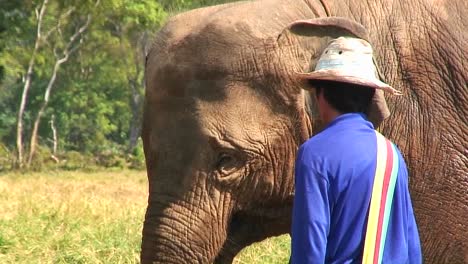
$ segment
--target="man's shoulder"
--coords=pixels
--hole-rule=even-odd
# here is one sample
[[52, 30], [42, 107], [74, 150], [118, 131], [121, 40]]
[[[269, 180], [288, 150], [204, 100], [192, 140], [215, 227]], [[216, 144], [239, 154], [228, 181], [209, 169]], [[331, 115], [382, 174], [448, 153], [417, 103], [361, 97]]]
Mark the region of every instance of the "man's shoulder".
[[325, 149], [329, 148], [338, 147], [344, 147], [352, 145], [355, 142], [360, 141], [375, 142], [375, 130], [366, 128], [339, 128], [331, 130], [325, 130], [315, 135], [302, 144], [307, 148], [316, 147], [325, 147]]
[[300, 155], [307, 159], [333, 160], [334, 161], [344, 160], [348, 162], [361, 160], [362, 159], [371, 159], [376, 154], [376, 138], [374, 130], [361, 130], [357, 131], [348, 130], [338, 131], [335, 133], [319, 133], [305, 142], [300, 149]]
[[319, 134], [305, 141], [301, 146], [299, 150], [299, 155], [303, 157], [304, 159], [309, 160], [313, 159], [316, 160], [325, 160], [334, 156], [339, 152], [346, 148], [345, 143], [341, 140], [339, 140], [335, 137], [331, 137], [325, 134]]
[[312, 137], [307, 140], [301, 145], [300, 149], [302, 152], [313, 153], [317, 154], [318, 153], [322, 154], [321, 151], [322, 153], [325, 149], [325, 145], [330, 144], [330, 138], [323, 135], [323, 134], [319, 134]]

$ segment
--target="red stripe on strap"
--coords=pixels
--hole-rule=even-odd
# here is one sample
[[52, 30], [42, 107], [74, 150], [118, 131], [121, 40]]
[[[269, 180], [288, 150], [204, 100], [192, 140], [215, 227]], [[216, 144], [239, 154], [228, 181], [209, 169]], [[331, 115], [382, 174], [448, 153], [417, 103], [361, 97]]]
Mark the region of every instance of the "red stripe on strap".
[[387, 158], [384, 177], [382, 189], [382, 194], [380, 204], [379, 215], [375, 245], [373, 263], [376, 264], [378, 263], [380, 247], [382, 235], [382, 228], [385, 210], [386, 201], [387, 199], [387, 194], [390, 180], [392, 172], [393, 162], [393, 156], [391, 142], [388, 140], [386, 140], [387, 154]]

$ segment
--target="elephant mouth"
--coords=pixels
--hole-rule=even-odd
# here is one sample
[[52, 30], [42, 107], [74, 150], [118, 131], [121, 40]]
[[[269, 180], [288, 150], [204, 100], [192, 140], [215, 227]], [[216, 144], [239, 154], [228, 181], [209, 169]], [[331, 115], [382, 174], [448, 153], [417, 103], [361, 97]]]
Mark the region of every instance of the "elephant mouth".
[[228, 230], [226, 238], [218, 254], [215, 259], [214, 264], [228, 263], [232, 263], [236, 255], [244, 248], [252, 244], [252, 243], [260, 241], [264, 239], [263, 231], [259, 223], [259, 216], [253, 216], [242, 211], [240, 211], [233, 214], [228, 223]]
[[227, 235], [225, 240], [213, 263], [231, 263], [236, 255], [244, 248], [256, 242], [260, 242], [268, 237], [281, 235], [290, 232], [291, 220], [289, 213], [292, 211], [292, 199], [283, 206], [269, 208], [270, 210], [263, 208], [263, 210], [239, 211], [233, 213], [228, 223]]
[[240, 211], [233, 214], [228, 224], [228, 232], [225, 240], [213, 263], [217, 264], [220, 263], [231, 263], [236, 255], [244, 248], [256, 242], [259, 242], [268, 237], [280, 235], [288, 232], [290, 227], [290, 221], [288, 217], [274, 217], [249, 213], [242, 211]]
[[247, 245], [241, 244], [242, 239], [242, 234], [248, 226], [245, 220], [245, 214], [241, 212], [237, 212], [233, 214], [228, 223], [228, 230], [226, 238], [222, 246], [215, 259], [214, 264], [231, 263], [236, 255]]

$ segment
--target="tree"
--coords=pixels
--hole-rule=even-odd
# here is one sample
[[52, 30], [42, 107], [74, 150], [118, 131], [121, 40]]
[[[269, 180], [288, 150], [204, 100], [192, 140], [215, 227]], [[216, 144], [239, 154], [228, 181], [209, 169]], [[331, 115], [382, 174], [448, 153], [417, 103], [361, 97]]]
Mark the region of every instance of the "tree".
[[203, 5], [229, 2], [224, 0], [203, 0], [199, 1], [181, 0], [101, 0], [97, 7], [96, 0], [14, 0], [0, 4], [0, 109], [0, 142], [9, 149], [16, 149], [17, 165], [30, 164], [35, 157], [41, 158], [39, 150], [54, 149], [58, 157], [68, 151], [77, 151], [95, 156], [110, 151], [122, 156], [135, 150], [141, 130], [142, 105], [144, 94], [144, 67], [145, 57], [154, 35], [170, 14]]
[[42, 34], [42, 28], [43, 18], [47, 8], [48, 0], [44, 0], [40, 8], [36, 8], [37, 24], [37, 29], [36, 38], [32, 54], [29, 62], [24, 84], [23, 89], [22, 95], [19, 107], [17, 121], [17, 132], [16, 139], [18, 158], [18, 163], [21, 168], [23, 164], [23, 119], [28, 95], [31, 84], [31, 80], [37, 53], [44, 40], [43, 38], [47, 38], [47, 34], [45, 37]]
[[121, 40], [121, 48], [133, 51], [125, 57], [129, 65], [133, 65], [133, 69], [130, 69], [127, 73], [127, 78], [131, 93], [130, 100], [130, 106], [132, 114], [129, 133], [129, 141], [127, 151], [130, 152], [136, 147], [138, 139], [141, 133], [142, 119], [143, 96], [145, 87], [144, 80], [144, 66], [146, 55], [149, 49], [152, 32], [161, 26], [162, 22], [166, 19], [167, 15], [162, 6], [154, 1], [141, 1], [137, 4], [126, 1], [126, 10], [120, 15], [122, 24], [117, 32]]
[[122, 65], [124, 65], [122, 74], [126, 78], [126, 82], [125, 86], [129, 89], [130, 93], [128, 98], [128, 102], [131, 113], [130, 124], [126, 132], [127, 136], [127, 152], [132, 152], [136, 145], [141, 132], [141, 122], [144, 88], [144, 65], [146, 54], [149, 48], [153, 34], [160, 26], [168, 15], [158, 1], [148, 0], [137, 1], [125, 0], [113, 1], [113, 5], [109, 12], [105, 14], [106, 22], [102, 27], [112, 32], [119, 42], [117, 48], [122, 55], [120, 58]]
[[[63, 19], [61, 18], [57, 19], [56, 31], [61, 39], [60, 39], [59, 43], [55, 43], [53, 48], [56, 59], [50, 79], [44, 93], [44, 99], [35, 119], [30, 141], [30, 151], [28, 161], [28, 166], [30, 165], [36, 148], [37, 140], [37, 134], [40, 122], [46, 108], [48, 106], [51, 92], [56, 80], [57, 74], [62, 64], [68, 61], [70, 56], [79, 48], [81, 37], [88, 28], [92, 19], [92, 15], [88, 14], [85, 21], [83, 22], [81, 26], [78, 25], [70, 37], [63, 36], [63, 33], [65, 26], [63, 26]], [[57, 46], [62, 43], [66, 43], [64, 48], [59, 55]], [[64, 18], [74, 11], [74, 7], [70, 7], [65, 13]], [[95, 6], [99, 5], [99, 0], [96, 0]], [[66, 41], [62, 40], [69, 39]]]
[[132, 117], [130, 121], [129, 143], [127, 151], [132, 152], [137, 145], [141, 132], [142, 125], [143, 97], [145, 86], [143, 75], [144, 69], [143, 71], [145, 57], [148, 52], [149, 36], [149, 32], [142, 32], [134, 45], [134, 62], [135, 70], [133, 74], [128, 76], [128, 80], [131, 92], [130, 102], [130, 106], [132, 113]]

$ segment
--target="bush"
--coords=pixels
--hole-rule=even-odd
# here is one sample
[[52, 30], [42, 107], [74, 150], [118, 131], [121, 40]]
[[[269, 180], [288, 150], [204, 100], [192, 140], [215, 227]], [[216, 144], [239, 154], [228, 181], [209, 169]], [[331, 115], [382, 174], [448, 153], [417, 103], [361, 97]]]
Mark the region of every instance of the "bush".
[[94, 169], [96, 168], [96, 164], [95, 159], [79, 152], [75, 151], [69, 151], [64, 154], [61, 158], [60, 163], [60, 168], [67, 170], [90, 169]]
[[[145, 159], [141, 140], [139, 140], [138, 145], [129, 153], [125, 150], [124, 146], [118, 145], [107, 146], [100, 151], [94, 154], [88, 153], [83, 153], [76, 151], [70, 151], [58, 154], [55, 157], [48, 146], [38, 145], [34, 156], [29, 167], [24, 167], [25, 170], [38, 171], [42, 171], [59, 169], [68, 170], [76, 170], [95, 171], [101, 168], [113, 168], [124, 169], [128, 168], [137, 170], [141, 170], [145, 169]], [[0, 172], [12, 170], [16, 168], [16, 154], [0, 143]], [[24, 161], [27, 162], [27, 156]]]
[[10, 170], [14, 167], [15, 161], [15, 157], [14, 153], [10, 151], [7, 147], [0, 143], [0, 172]]
[[34, 171], [40, 171], [45, 169], [56, 168], [59, 166], [58, 162], [53, 157], [52, 151], [48, 148], [48, 147], [40, 145], [36, 145], [36, 150], [30, 165], [29, 168], [30, 169]]
[[145, 159], [143, 148], [143, 146], [141, 138], [140, 139], [139, 137], [137, 146], [132, 150], [131, 154], [128, 155], [129, 168], [133, 169], [142, 170], [146, 168]]
[[114, 167], [119, 168], [127, 168], [127, 160], [126, 162], [123, 146], [115, 145], [110, 145], [105, 148], [98, 153], [96, 155], [96, 160], [98, 165], [106, 168], [110, 168]]

